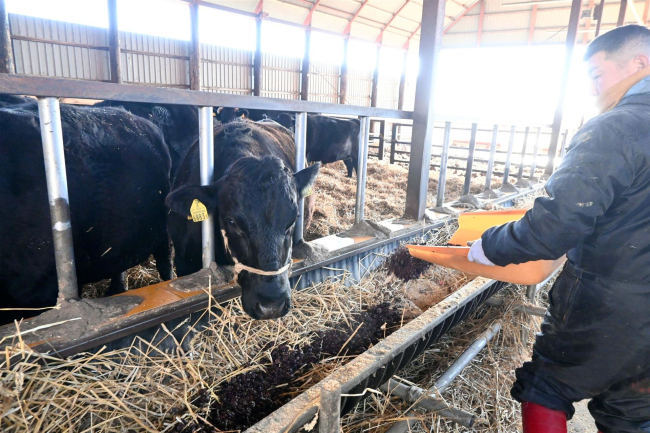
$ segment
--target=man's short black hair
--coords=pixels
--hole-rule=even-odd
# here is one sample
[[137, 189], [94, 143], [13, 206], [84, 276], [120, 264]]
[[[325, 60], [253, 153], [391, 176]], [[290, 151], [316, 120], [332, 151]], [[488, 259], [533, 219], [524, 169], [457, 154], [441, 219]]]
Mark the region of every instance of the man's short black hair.
[[597, 53], [603, 51], [608, 56], [612, 56], [621, 61], [627, 61], [640, 54], [650, 55], [650, 30], [643, 26], [637, 25], [625, 25], [612, 30], [599, 36], [590, 43], [584, 57], [585, 61]]

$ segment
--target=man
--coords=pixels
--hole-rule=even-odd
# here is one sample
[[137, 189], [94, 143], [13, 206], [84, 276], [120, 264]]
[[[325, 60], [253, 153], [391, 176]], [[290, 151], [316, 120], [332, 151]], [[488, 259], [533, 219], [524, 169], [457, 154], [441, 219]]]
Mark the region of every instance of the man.
[[523, 433], [558, 433], [567, 431], [566, 420], [571, 418], [574, 412], [572, 403], [590, 398], [589, 409], [601, 433], [650, 432], [650, 30], [640, 26], [624, 26], [596, 38], [589, 46], [585, 58], [602, 113], [587, 123], [573, 138], [567, 155], [546, 185], [548, 197], [538, 198], [533, 207], [520, 221], [489, 229], [471, 248], [469, 259], [482, 264], [503, 266], [514, 263], [556, 259], [567, 253], [568, 261], [549, 294], [550, 305], [534, 347], [532, 360], [517, 370], [512, 396], [522, 403]]

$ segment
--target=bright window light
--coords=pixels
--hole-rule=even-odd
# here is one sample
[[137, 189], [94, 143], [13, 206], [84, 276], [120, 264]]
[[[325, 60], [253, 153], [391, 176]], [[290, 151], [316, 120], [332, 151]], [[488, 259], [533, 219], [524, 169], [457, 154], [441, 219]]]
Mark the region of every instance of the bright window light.
[[374, 70], [376, 61], [376, 45], [356, 40], [350, 40], [348, 47], [348, 64], [350, 68], [355, 68], [369, 70]]
[[341, 65], [343, 57], [343, 47], [344, 41], [342, 37], [340, 37], [316, 31], [312, 31], [311, 38], [310, 59], [317, 62], [324, 62], [339, 65]]
[[254, 51], [256, 43], [256, 24], [254, 19], [244, 16], [200, 6], [199, 11], [199, 29], [200, 33], [199, 38], [202, 43], [229, 47], [243, 50]]
[[380, 55], [379, 68], [380, 74], [385, 74], [391, 76], [399, 76], [402, 72], [404, 59], [403, 56], [404, 51], [396, 48], [392, 48], [383, 46], [380, 51]]
[[295, 27], [267, 21], [263, 21], [262, 26], [262, 51], [266, 53], [297, 58], [302, 58], [304, 52], [305, 34], [302, 28]]
[[6, 8], [8, 13], [30, 16], [41, 18], [105, 28], [108, 28], [108, 12], [106, 0], [6, 0]]
[[163, 37], [171, 39], [186, 40], [190, 40], [190, 22], [189, 7], [188, 3], [169, 0], [118, 0], [118, 25], [120, 30], [134, 33], [145, 34]]

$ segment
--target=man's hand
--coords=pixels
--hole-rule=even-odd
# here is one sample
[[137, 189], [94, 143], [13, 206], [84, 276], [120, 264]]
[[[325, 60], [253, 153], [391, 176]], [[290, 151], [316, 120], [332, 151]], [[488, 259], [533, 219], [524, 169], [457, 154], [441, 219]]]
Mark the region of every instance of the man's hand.
[[482, 245], [482, 238], [477, 240], [468, 242], [468, 246], [471, 246], [470, 250], [467, 257], [469, 261], [480, 264], [490, 266], [495, 266], [495, 264], [490, 261], [486, 256], [483, 250]]

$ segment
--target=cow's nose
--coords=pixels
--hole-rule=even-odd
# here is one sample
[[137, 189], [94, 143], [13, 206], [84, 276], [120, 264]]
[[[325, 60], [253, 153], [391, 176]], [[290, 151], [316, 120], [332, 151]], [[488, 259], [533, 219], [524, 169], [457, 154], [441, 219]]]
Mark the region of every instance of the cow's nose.
[[255, 310], [259, 319], [262, 320], [276, 319], [285, 315], [287, 311], [286, 304], [287, 306], [287, 301], [283, 299], [280, 303], [263, 305], [258, 302], [256, 304]]

